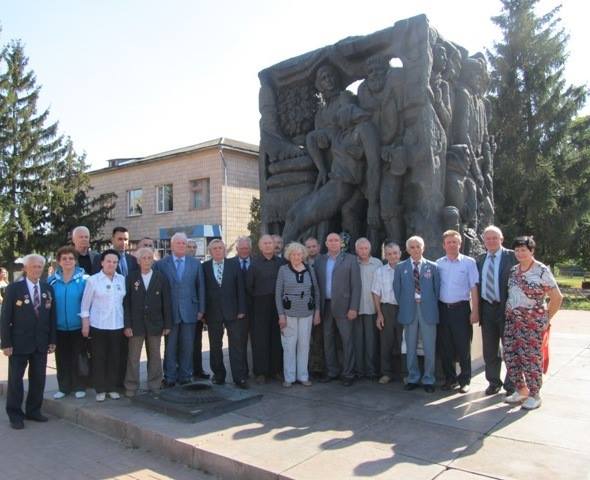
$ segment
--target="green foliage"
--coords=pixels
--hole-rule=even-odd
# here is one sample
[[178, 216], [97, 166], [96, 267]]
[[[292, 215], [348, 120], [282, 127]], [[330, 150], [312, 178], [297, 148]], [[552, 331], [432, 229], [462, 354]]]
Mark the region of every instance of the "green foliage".
[[543, 16], [537, 16], [533, 10], [539, 0], [502, 0], [502, 13], [492, 19], [502, 30], [503, 41], [494, 45], [494, 52], [487, 52], [492, 69], [492, 94], [493, 116], [490, 131], [495, 133], [498, 149], [495, 158], [495, 186], [496, 222], [502, 226], [509, 241], [518, 234], [534, 234], [539, 246], [538, 257], [549, 264], [568, 256], [572, 236], [577, 231], [581, 219], [590, 212], [589, 192], [590, 168], [587, 157], [574, 147], [577, 136], [572, 119], [584, 104], [587, 92], [584, 86], [567, 86], [563, 77], [563, 69], [567, 59], [566, 48], [568, 37], [560, 26], [559, 6]]
[[103, 206], [110, 199], [102, 198], [90, 201], [87, 196], [89, 180], [84, 172], [86, 168], [83, 156], [76, 155], [71, 141], [58, 134], [58, 123], [48, 124], [49, 110], [38, 113], [37, 106], [40, 91], [33, 71], [28, 68], [28, 60], [20, 43], [12, 42], [0, 52], [0, 195], [2, 199], [0, 210], [0, 260], [11, 272], [14, 268], [14, 260], [24, 254], [32, 252], [50, 254], [66, 242], [69, 229], [83, 221], [90, 228], [100, 226], [106, 221], [111, 206]]
[[258, 243], [261, 233], [260, 234], [261, 224], [261, 203], [259, 198], [253, 196], [250, 206], [250, 220], [248, 224], [248, 229], [250, 233], [250, 237], [252, 241], [253, 252], [258, 252]]

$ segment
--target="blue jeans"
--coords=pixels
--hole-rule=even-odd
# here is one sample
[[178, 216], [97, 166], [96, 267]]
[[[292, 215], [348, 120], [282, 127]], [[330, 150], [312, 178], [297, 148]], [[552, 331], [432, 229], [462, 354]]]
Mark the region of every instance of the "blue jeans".
[[192, 379], [193, 369], [193, 352], [196, 329], [196, 323], [181, 323], [174, 324], [167, 338], [164, 359], [164, 377], [166, 381], [170, 383], [189, 381]]

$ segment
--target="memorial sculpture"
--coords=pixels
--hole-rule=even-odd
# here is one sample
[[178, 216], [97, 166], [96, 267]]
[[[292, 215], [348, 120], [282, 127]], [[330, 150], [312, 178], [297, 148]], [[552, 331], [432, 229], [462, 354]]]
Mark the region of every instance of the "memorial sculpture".
[[466, 253], [474, 254], [481, 249], [480, 234], [484, 227], [493, 222], [493, 157], [495, 145], [487, 127], [490, 117], [489, 103], [485, 97], [489, 82], [485, 57], [480, 53], [470, 56], [467, 50], [443, 38], [423, 15], [396, 22], [393, 26], [366, 36], [350, 37], [334, 44], [282, 62], [260, 71], [260, 175], [262, 228], [265, 232], [281, 234], [287, 242], [313, 236], [322, 241], [330, 231], [347, 232], [352, 243], [361, 236], [368, 236], [376, 251], [385, 239], [402, 244], [407, 237], [416, 234], [424, 238], [432, 256], [441, 254], [441, 232], [448, 228], [457, 228], [465, 238]]

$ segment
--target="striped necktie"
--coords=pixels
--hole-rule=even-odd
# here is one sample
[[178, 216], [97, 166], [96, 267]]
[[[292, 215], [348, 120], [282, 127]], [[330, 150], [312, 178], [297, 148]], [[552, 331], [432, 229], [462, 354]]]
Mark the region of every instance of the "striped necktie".
[[420, 279], [420, 274], [418, 266], [419, 266], [419, 262], [412, 262], [414, 263], [414, 267], [413, 272], [414, 275], [415, 293], [419, 295], [421, 294]]
[[495, 279], [495, 254], [490, 252], [489, 257], [488, 267], [486, 277], [486, 282], [485, 297], [489, 302], [493, 302], [497, 301], [495, 287], [496, 284]]

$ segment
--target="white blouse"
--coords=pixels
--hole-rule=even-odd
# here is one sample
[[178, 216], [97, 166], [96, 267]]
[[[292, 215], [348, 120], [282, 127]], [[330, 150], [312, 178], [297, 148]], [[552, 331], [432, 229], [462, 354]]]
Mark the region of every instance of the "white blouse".
[[85, 318], [90, 318], [90, 326], [98, 329], [111, 330], [122, 329], [124, 326], [124, 321], [123, 300], [126, 293], [125, 282], [125, 278], [122, 274], [115, 273], [112, 280], [101, 271], [91, 276], [87, 280], [82, 300], [80, 317]]

